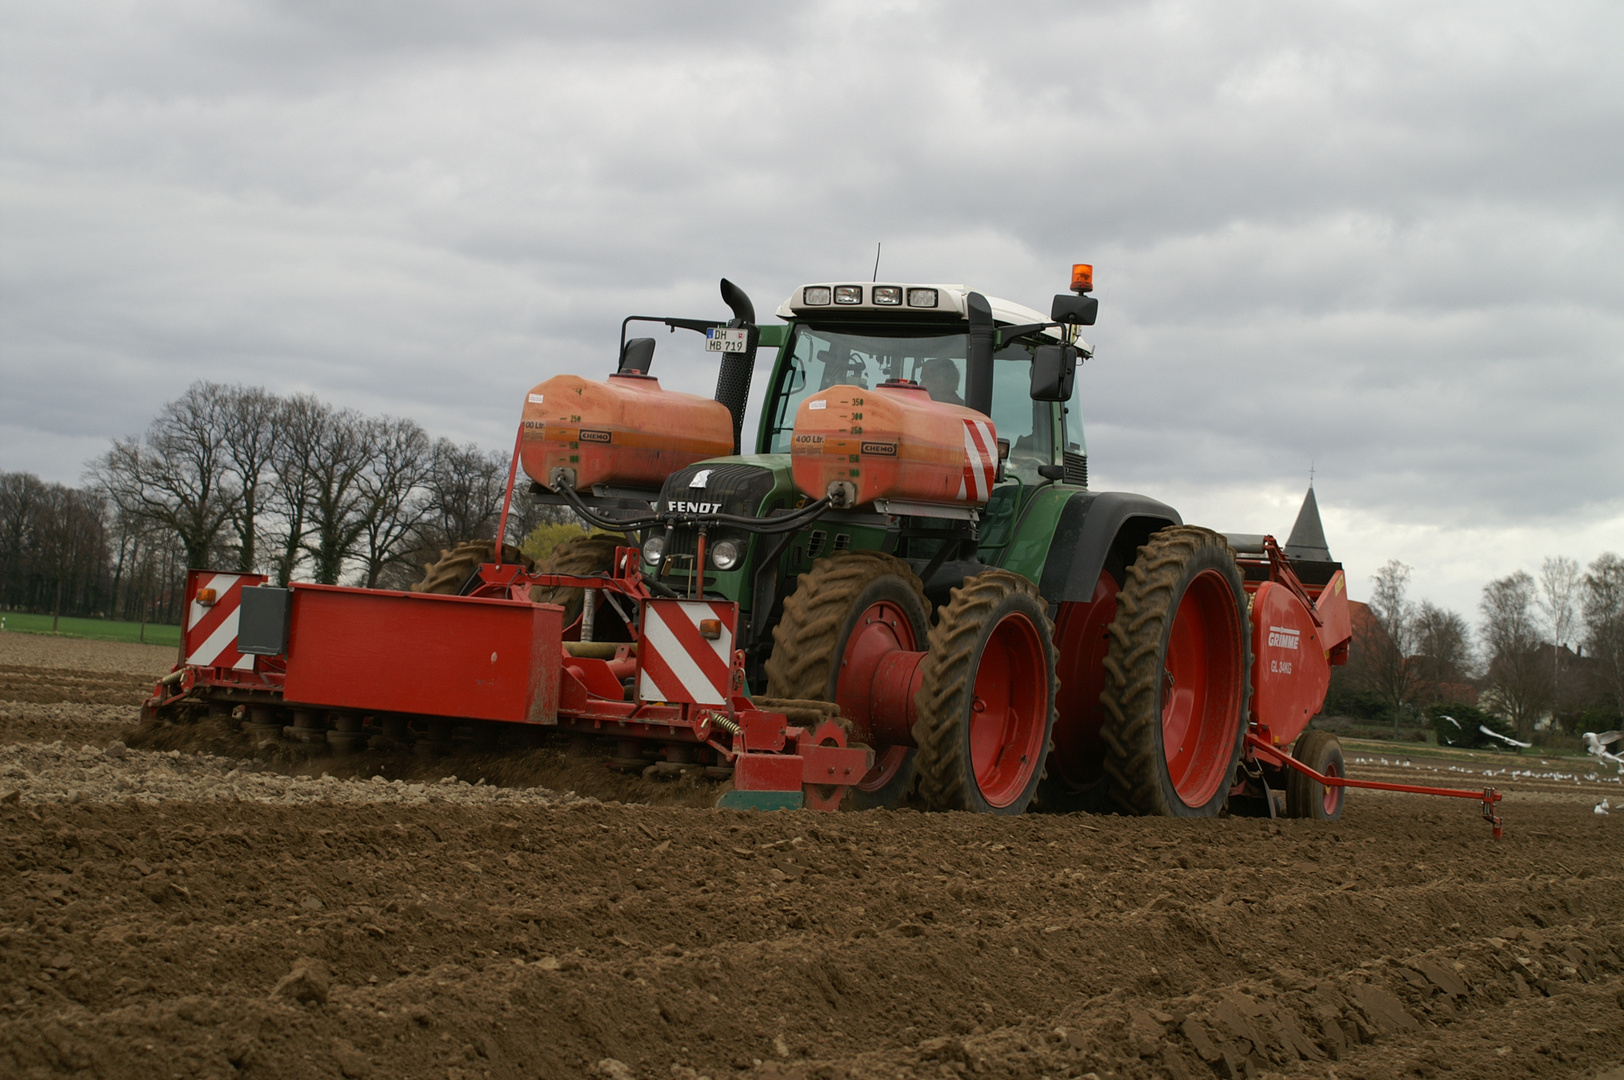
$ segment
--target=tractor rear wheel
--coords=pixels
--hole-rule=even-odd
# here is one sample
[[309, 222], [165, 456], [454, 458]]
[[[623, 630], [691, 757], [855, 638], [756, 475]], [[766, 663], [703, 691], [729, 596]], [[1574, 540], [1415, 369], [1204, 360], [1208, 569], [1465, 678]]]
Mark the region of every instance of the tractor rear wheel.
[[782, 617], [773, 631], [774, 648], [765, 665], [769, 698], [816, 699], [836, 703], [875, 752], [875, 766], [861, 782], [851, 787], [844, 804], [853, 809], [898, 808], [914, 786], [916, 750], [903, 744], [876, 744], [865, 728], [875, 672], [880, 660], [890, 652], [922, 652], [928, 629], [928, 605], [921, 582], [904, 561], [877, 551], [853, 551], [818, 560], [810, 572], [800, 575], [795, 592], [785, 600]]
[[[437, 561], [425, 564], [425, 578], [411, 586], [411, 591], [449, 595], [458, 595], [479, 565], [491, 561], [494, 548], [493, 541], [488, 539], [463, 542], [448, 550], [443, 548]], [[533, 568], [534, 563], [515, 546], [505, 544], [503, 548], [503, 561], [522, 563], [528, 571]]]
[[972, 577], [954, 591], [930, 634], [916, 706], [915, 738], [918, 744], [919, 793], [930, 809], [1019, 815], [1028, 808], [1041, 778], [1057, 713], [1058, 684], [1052, 622], [1034, 584], [1019, 575], [1001, 570], [988, 570]]
[[[1288, 767], [1286, 781], [1287, 816], [1333, 822], [1341, 817], [1346, 788], [1326, 785]], [[1303, 733], [1294, 744], [1292, 756], [1322, 775], [1329, 777], [1342, 777], [1346, 775], [1344, 756], [1337, 736], [1325, 731], [1311, 730]]]
[[1110, 799], [1118, 810], [1139, 815], [1189, 817], [1214, 816], [1224, 807], [1245, 736], [1250, 662], [1245, 586], [1231, 549], [1220, 534], [1188, 525], [1160, 529], [1137, 553], [1118, 598], [1105, 661], [1105, 768]]

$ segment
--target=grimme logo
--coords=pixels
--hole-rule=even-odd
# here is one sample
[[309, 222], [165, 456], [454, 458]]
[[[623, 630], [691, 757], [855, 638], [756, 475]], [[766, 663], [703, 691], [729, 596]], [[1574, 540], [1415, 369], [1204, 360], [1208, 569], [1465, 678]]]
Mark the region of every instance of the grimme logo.
[[579, 430], [579, 440], [585, 442], [599, 443], [606, 444], [611, 443], [612, 437], [611, 432], [585, 429]]
[[861, 453], [869, 455], [895, 457], [897, 453], [897, 444], [893, 443], [869, 442], [862, 442], [861, 447]]
[[1270, 625], [1267, 643], [1270, 646], [1274, 646], [1296, 650], [1299, 646], [1300, 631], [1294, 628], [1275, 626]]

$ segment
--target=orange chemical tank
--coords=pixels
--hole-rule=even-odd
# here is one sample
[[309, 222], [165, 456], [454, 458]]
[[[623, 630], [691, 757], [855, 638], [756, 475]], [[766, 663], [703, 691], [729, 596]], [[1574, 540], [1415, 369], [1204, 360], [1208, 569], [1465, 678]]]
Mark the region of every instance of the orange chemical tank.
[[934, 401], [923, 387], [899, 380], [870, 389], [840, 384], [807, 397], [797, 409], [791, 447], [794, 482], [803, 493], [818, 499], [830, 494], [840, 507], [863, 506], [879, 500], [945, 506], [979, 506], [987, 502], [996, 476], [998, 455], [994, 425], [985, 415], [965, 407]]
[[528, 477], [553, 489], [564, 483], [581, 492], [597, 484], [657, 491], [669, 474], [697, 461], [733, 453], [733, 425], [727, 408], [719, 402], [694, 395], [662, 390], [657, 379], [649, 376], [616, 374], [601, 382], [575, 375], [562, 375], [546, 380], [529, 391], [522, 415], [521, 462]]

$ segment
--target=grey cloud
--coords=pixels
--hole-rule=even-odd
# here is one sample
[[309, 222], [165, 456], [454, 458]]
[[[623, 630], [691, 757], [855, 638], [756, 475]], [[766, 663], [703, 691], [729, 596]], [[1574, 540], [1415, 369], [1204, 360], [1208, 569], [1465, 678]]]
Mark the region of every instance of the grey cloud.
[[[1608, 4], [945, 4], [158, 4], [120, 12], [98, 5], [12, 3], [0, 16], [0, 465], [75, 479], [66, 449], [139, 429], [157, 406], [197, 377], [240, 379], [414, 417], [437, 432], [505, 447], [521, 391], [556, 370], [601, 371], [625, 313], [720, 312], [715, 280], [728, 275], [769, 312], [798, 280], [866, 275], [881, 240], [884, 275], [963, 282], [1041, 307], [1076, 259], [1096, 262], [1103, 308], [1079, 403], [1100, 477], [1170, 496], [1298, 487], [1312, 458], [1346, 505], [1380, 520], [1590, 528], [1624, 515], [1624, 451], [1615, 416], [1624, 395], [1623, 75], [1612, 55], [1624, 18]], [[672, 386], [708, 391], [709, 361], [662, 344], [662, 374]]]

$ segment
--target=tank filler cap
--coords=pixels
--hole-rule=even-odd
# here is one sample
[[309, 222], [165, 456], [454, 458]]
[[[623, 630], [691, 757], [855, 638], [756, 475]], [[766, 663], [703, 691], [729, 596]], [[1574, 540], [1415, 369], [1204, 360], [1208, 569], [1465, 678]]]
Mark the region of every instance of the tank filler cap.
[[831, 507], [838, 509], [846, 509], [854, 506], [857, 495], [856, 485], [849, 481], [835, 480], [828, 483], [827, 492]]

